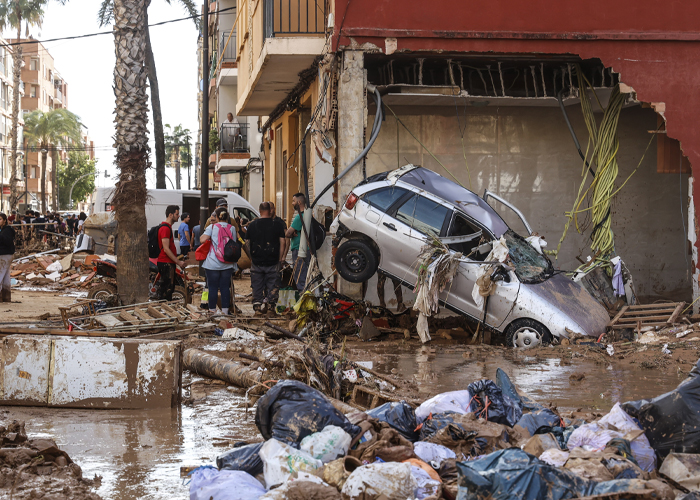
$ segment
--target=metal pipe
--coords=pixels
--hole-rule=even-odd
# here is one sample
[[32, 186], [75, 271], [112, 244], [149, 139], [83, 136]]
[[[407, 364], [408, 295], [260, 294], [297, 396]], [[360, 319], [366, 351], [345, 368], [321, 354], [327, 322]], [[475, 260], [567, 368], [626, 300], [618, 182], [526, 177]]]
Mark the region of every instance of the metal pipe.
[[489, 197], [493, 198], [503, 204], [517, 214], [523, 223], [527, 230], [530, 236], [533, 232], [530, 226], [522, 212], [517, 208], [506, 200], [495, 194], [486, 189], [483, 196], [484, 201], [487, 201]]
[[[576, 147], [581, 158], [583, 159], [587, 166], [591, 174], [595, 179], [595, 173], [586, 158], [582, 150], [579, 142], [576, 135], [564, 106], [562, 98], [563, 88], [557, 94], [557, 99], [561, 110], [564, 116], [566, 123]], [[586, 91], [583, 88], [582, 91]]]
[[209, 104], [209, 59], [208, 6], [209, 2], [205, 0], [203, 5], [202, 44], [202, 74], [203, 88], [202, 111], [202, 136], [200, 172], [200, 216], [199, 224], [203, 229], [209, 216], [209, 179], [208, 175], [209, 163]]
[[197, 349], [187, 349], [183, 354], [183, 364], [184, 368], [198, 374], [212, 378], [222, 380], [228, 383], [244, 388], [249, 388], [260, 384], [262, 377], [262, 372], [257, 370], [253, 370], [239, 362], [226, 360], [221, 358], [204, 352]]

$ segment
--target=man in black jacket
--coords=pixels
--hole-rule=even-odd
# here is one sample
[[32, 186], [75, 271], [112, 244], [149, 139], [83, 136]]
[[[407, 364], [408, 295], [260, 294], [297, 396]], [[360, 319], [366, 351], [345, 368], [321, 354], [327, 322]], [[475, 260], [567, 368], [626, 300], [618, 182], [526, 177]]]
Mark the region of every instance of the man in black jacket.
[[253, 299], [253, 307], [256, 312], [266, 312], [267, 307], [274, 308], [278, 299], [279, 283], [278, 275], [280, 267], [280, 263], [284, 261], [285, 238], [283, 228], [271, 216], [271, 207], [269, 202], [264, 202], [259, 205], [260, 217], [249, 223], [245, 237], [249, 245], [251, 258], [251, 284]]
[[11, 302], [11, 284], [10, 269], [15, 247], [14, 242], [15, 234], [14, 230], [8, 221], [8, 217], [4, 213], [0, 213], [0, 302]]

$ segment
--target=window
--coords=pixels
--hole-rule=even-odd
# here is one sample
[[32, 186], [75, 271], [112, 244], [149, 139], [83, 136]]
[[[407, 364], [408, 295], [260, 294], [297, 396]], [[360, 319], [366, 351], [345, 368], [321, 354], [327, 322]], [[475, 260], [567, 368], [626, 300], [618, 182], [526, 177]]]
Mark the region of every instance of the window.
[[[481, 236], [476, 237], [472, 240], [464, 242], [450, 244], [449, 248], [457, 252], [461, 252], [464, 256], [474, 260], [483, 261], [491, 249], [485, 249], [484, 253], [476, 251], [476, 248], [483, 242], [492, 240], [486, 233], [482, 232]], [[475, 225], [464, 216], [458, 213], [454, 217], [452, 224], [447, 236], [466, 236], [478, 233], [482, 229]]]
[[33, 85], [31, 85], [30, 96], [32, 98], [36, 98], [37, 96], [37, 86]]
[[362, 199], [373, 207], [381, 211], [385, 212], [398, 200], [406, 193], [409, 192], [405, 189], [392, 186], [378, 189], [365, 194]]
[[38, 59], [32, 58], [30, 61], [30, 70], [33, 71], [38, 71], [39, 69], [39, 63]]
[[239, 216], [244, 224], [245, 224], [257, 218], [255, 214], [250, 209], [241, 207], [235, 207], [233, 211], [235, 216]]
[[439, 236], [445, 221], [448, 212], [447, 208], [424, 197], [419, 195], [415, 195], [397, 210], [396, 219], [426, 235]]

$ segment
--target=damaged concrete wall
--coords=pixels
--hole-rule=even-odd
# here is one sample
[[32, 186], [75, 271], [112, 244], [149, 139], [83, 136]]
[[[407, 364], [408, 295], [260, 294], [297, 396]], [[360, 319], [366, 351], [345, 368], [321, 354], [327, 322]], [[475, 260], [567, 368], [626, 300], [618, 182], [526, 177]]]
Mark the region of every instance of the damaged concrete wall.
[[[457, 111], [465, 129], [464, 142], [472, 190], [480, 194], [487, 188], [515, 204], [524, 213], [534, 230], [545, 236], [551, 249], [555, 248], [562, 234], [566, 220], [563, 213], [571, 210], [581, 179], [582, 165], [559, 108], [483, 107], [431, 108], [419, 111], [430, 115], [417, 115], [416, 107], [400, 117], [411, 130], [468, 189], [469, 176], [465, 165], [457, 122]], [[692, 256], [687, 254], [688, 200], [687, 174], [657, 174], [656, 169], [656, 140], [653, 140], [641, 167], [613, 201], [613, 227], [617, 251], [631, 269], [639, 297], [690, 301], [692, 294], [691, 278]], [[367, 175], [395, 168], [408, 162], [420, 164], [449, 178], [443, 168], [399, 125], [399, 150], [397, 155], [397, 121], [389, 115], [375, 144], [367, 157]], [[657, 115], [651, 110], [636, 106], [623, 109], [618, 130], [620, 142], [618, 187], [637, 165], [651, 138], [649, 131], [657, 128]], [[579, 266], [576, 255], [584, 259], [590, 254], [590, 229], [580, 236], [572, 224], [555, 267], [571, 270]], [[567, 110], [584, 149], [588, 135], [578, 106], [569, 106]], [[517, 232], [524, 232], [523, 226], [511, 212], [499, 208], [499, 212]], [[387, 284], [387, 298], [394, 297]]]

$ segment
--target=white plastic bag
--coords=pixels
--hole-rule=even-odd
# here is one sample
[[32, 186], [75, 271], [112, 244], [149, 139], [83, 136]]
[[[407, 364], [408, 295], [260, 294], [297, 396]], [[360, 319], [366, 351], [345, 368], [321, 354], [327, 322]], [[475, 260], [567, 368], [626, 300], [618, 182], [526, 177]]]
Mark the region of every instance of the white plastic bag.
[[328, 425], [320, 432], [315, 433], [305, 437], [300, 444], [300, 450], [304, 451], [316, 459], [321, 460], [324, 464], [334, 460], [339, 457], [345, 456], [350, 446], [352, 439], [350, 435], [340, 427]]
[[305, 452], [291, 447], [274, 439], [270, 439], [260, 449], [259, 455], [264, 465], [264, 476], [266, 485], [269, 489], [280, 484], [284, 483], [293, 472], [300, 471], [310, 472], [320, 467], [324, 464]]
[[360, 467], [351, 473], [343, 486], [341, 492], [344, 500], [358, 500], [383, 494], [387, 500], [404, 500], [413, 498], [417, 485], [412, 473], [411, 464], [392, 462], [388, 463], [374, 463]]
[[202, 467], [192, 472], [190, 486], [190, 500], [258, 500], [266, 491], [259, 481], [249, 474], [242, 471], [221, 470], [211, 467]]
[[423, 461], [433, 466], [433, 468], [439, 468], [442, 462], [450, 458], [456, 458], [456, 453], [445, 446], [438, 444], [419, 441], [414, 444], [414, 454]]
[[598, 421], [584, 425], [573, 431], [566, 446], [571, 450], [576, 447], [582, 447], [588, 450], [603, 450], [608, 442], [615, 438], [622, 438], [630, 440], [632, 454], [637, 461], [641, 469], [647, 472], [653, 471], [656, 467], [656, 458], [655, 453], [644, 433], [640, 433], [641, 429], [627, 413], [616, 403], [609, 413]]
[[414, 493], [416, 499], [421, 500], [430, 496], [437, 494], [440, 488], [440, 482], [432, 479], [428, 473], [420, 467], [415, 466], [411, 466], [412, 476], [416, 483], [416, 487]]
[[546, 450], [540, 455], [539, 459], [548, 464], [557, 467], [563, 467], [569, 459], [570, 453], [568, 452], [553, 448]]
[[63, 268], [61, 264], [61, 261], [56, 261], [54, 262], [48, 266], [46, 268], [47, 271], [52, 273], [55, 272], [61, 273], [63, 270]]
[[422, 403], [415, 411], [417, 424], [423, 422], [431, 413], [436, 414], [450, 411], [462, 414], [468, 413], [468, 407], [472, 397], [468, 390], [462, 390], [460, 391], [455, 391], [439, 394]]

